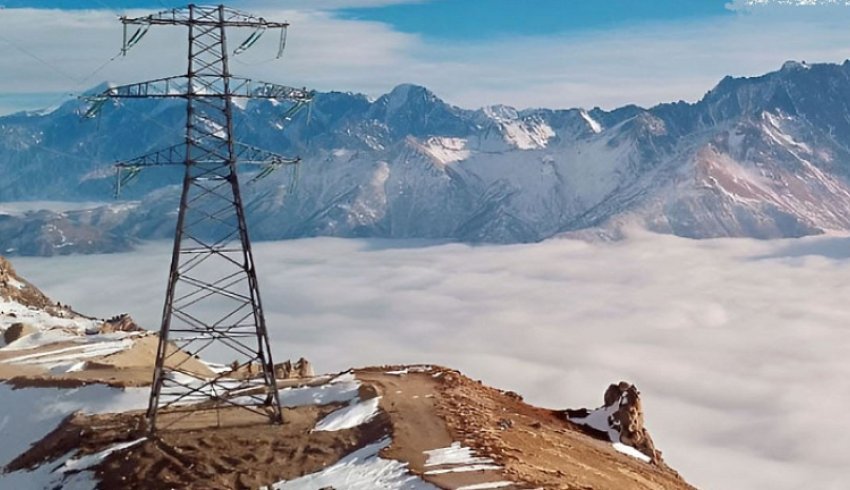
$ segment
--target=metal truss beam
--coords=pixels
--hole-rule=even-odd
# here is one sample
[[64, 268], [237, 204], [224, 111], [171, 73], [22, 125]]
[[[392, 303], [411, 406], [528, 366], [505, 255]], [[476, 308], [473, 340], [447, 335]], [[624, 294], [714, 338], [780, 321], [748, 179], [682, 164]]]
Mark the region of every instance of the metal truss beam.
[[[299, 164], [300, 158], [286, 157], [248, 145], [236, 143], [233, 137], [233, 99], [273, 99], [290, 103], [283, 117], [288, 117], [313, 99], [313, 91], [231, 76], [228, 64], [227, 29], [244, 26], [256, 30], [236, 49], [237, 54], [250, 47], [266, 28], [286, 29], [288, 23], [270, 21], [221, 6], [205, 7], [190, 5], [184, 9], [174, 9], [139, 18], [120, 18], [125, 27], [124, 52], [138, 42], [152, 25], [182, 26], [188, 28], [188, 74], [111, 88], [93, 97], [87, 116], [95, 116], [109, 99], [185, 99], [186, 119], [184, 142], [117, 164], [118, 190], [144, 168], [177, 165], [185, 169], [159, 342], [147, 414], [151, 434], [201, 410], [223, 410], [239, 407], [280, 424], [282, 415], [264, 311], [262, 305], [237, 170], [239, 164], [262, 166], [261, 176], [279, 167]], [[199, 367], [195, 357], [202, 353], [217, 356], [219, 362], [231, 367], [209, 374]], [[141, 27], [128, 39], [126, 28], [129, 24]], [[168, 414], [164, 427], [159, 427], [160, 415]]]

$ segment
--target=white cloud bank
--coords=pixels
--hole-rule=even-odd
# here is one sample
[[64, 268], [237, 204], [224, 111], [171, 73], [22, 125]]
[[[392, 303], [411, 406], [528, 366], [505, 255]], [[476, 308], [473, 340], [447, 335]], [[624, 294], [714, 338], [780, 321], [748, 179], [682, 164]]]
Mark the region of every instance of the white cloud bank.
[[[337, 18], [328, 10], [263, 8], [260, 2], [254, 10], [268, 18], [291, 20], [292, 24], [287, 53], [282, 61], [272, 62], [275, 39], [270, 34], [231, 66], [240, 75], [323, 90], [359, 91], [375, 96], [404, 81], [426, 85], [451, 103], [472, 108], [501, 102], [520, 107], [615, 107], [632, 102], [644, 105], [677, 100], [696, 101], [726, 75], [756, 75], [779, 68], [785, 60], [842, 62], [848, 55], [850, 12], [847, 8], [763, 9], [748, 14], [721, 16], [700, 21], [656, 22], [604, 30], [575, 32], [563, 35], [514, 37], [486, 42], [450, 42], [427, 39], [396, 31], [386, 24]], [[0, 93], [77, 92], [104, 80], [126, 83], [185, 72], [182, 29], [156, 28], [125, 58], [120, 58], [92, 76], [88, 76], [119, 50], [122, 29], [111, 11], [0, 10], [0, 46], [4, 46], [4, 56], [0, 58]], [[0, 113], [21, 106], [0, 100]]]
[[[820, 237], [781, 241], [723, 240], [694, 241], [639, 232], [619, 244], [595, 244], [555, 239], [534, 245], [472, 247], [456, 244], [421, 246], [407, 242], [356, 241], [324, 238], [259, 244], [255, 247], [276, 359], [307, 357], [321, 370], [341, 370], [350, 366], [390, 363], [439, 363], [455, 367], [488, 383], [523, 393], [530, 402], [553, 407], [599, 406], [606, 385], [624, 379], [635, 382], [645, 396], [649, 428], [670, 464], [701, 489], [727, 490], [816, 488], [820, 490], [845, 489], [850, 441], [850, 419], [844, 415], [850, 402], [850, 237]], [[54, 297], [85, 312], [106, 316], [127, 310], [147, 326], [158, 325], [168, 260], [168, 244], [154, 244], [134, 253], [120, 255], [14, 260], [19, 270]]]
[[834, 6], [850, 6], [850, 0], [732, 0], [726, 7], [732, 10], [735, 10], [775, 6], [784, 7], [811, 7]]

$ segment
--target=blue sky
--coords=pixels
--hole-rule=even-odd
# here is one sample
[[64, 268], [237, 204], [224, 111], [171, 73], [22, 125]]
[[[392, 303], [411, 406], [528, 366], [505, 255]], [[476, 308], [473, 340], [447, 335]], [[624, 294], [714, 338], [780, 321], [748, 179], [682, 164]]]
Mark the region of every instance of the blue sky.
[[[287, 53], [282, 61], [272, 62], [275, 41], [269, 35], [248, 53], [234, 60], [233, 66], [244, 76], [324, 90], [355, 91], [377, 96], [404, 82], [425, 85], [450, 103], [471, 108], [500, 103], [521, 107], [616, 107], [631, 103], [647, 106], [677, 100], [696, 101], [725, 76], [753, 76], [777, 69], [786, 61], [841, 62], [850, 56], [850, 8], [835, 5], [806, 7], [778, 5], [812, 0], [230, 0], [227, 4], [274, 19], [292, 21]], [[115, 58], [122, 31], [114, 16], [132, 9], [135, 14], [181, 6], [189, 0], [0, 0], [0, 113], [43, 107], [105, 81], [123, 83], [183, 73], [185, 34], [178, 29], [156, 28], [125, 58]], [[768, 4], [752, 8], [752, 2]]]
[[[516, 35], [543, 35], [612, 27], [637, 22], [682, 20], [734, 14], [726, 6], [729, 0], [654, 0], [642, 2], [630, 0], [431, 0], [408, 2], [401, 0], [397, 3], [381, 4], [363, 7], [344, 7], [345, 3], [330, 3], [326, 8], [333, 11], [341, 18], [384, 22], [403, 32], [422, 35], [437, 39], [483, 39]], [[95, 9], [156, 9], [184, 6], [186, 1], [161, 0], [0, 0], [0, 4], [8, 8]], [[229, 4], [249, 7], [253, 5], [271, 5], [269, 1], [235, 0]], [[278, 2], [284, 6], [290, 2]]]
[[726, 7], [726, 0], [485, 0], [432, 0], [427, 2], [399, 4], [380, 7], [342, 9], [338, 14], [344, 18], [384, 22], [403, 32], [422, 35], [436, 39], [462, 40], [512, 37], [516, 35], [533, 36], [578, 32], [594, 29], [614, 28], [636, 23], [690, 20], [735, 14]]

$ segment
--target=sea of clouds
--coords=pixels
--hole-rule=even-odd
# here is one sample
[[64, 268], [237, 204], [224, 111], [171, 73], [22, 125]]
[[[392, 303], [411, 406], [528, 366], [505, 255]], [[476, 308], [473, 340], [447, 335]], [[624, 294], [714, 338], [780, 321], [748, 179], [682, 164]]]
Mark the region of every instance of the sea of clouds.
[[[644, 395], [648, 426], [668, 462], [696, 486], [707, 489], [847, 489], [847, 456], [850, 452], [850, 361], [850, 236], [829, 236], [777, 241], [729, 240], [696, 241], [635, 231], [621, 242], [603, 244], [557, 239], [531, 245], [493, 246], [320, 238], [257, 244], [255, 250], [276, 360], [306, 356], [323, 372], [357, 366], [398, 363], [437, 363], [457, 368], [492, 385], [522, 393], [532, 403], [553, 407], [598, 407], [607, 384], [623, 379], [635, 382]], [[125, 311], [150, 328], [158, 326], [171, 244], [154, 243], [128, 254], [54, 258], [17, 258], [17, 270], [56, 299], [86, 313], [105, 317]]]

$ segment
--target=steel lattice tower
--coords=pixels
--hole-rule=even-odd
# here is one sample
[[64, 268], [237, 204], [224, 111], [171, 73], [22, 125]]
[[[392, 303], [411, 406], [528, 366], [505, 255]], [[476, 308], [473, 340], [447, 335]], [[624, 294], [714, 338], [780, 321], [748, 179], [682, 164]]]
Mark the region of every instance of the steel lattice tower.
[[[249, 47], [268, 29], [281, 29], [281, 52], [288, 23], [272, 22], [221, 6], [193, 6], [170, 10], [140, 18], [120, 18], [124, 26], [124, 54], [155, 25], [188, 27], [188, 74], [111, 88], [94, 97], [87, 116], [93, 115], [110, 99], [167, 98], [186, 99], [185, 140], [178, 145], [118, 164], [118, 188], [144, 167], [179, 164], [185, 167], [178, 217], [147, 418], [150, 433], [172, 426], [176, 421], [205, 410], [214, 412], [217, 423], [222, 425], [222, 413], [239, 406], [276, 423], [283, 422], [272, 357], [237, 171], [237, 164], [261, 165], [261, 175], [281, 166], [296, 164], [300, 161], [234, 142], [233, 103], [234, 98], [259, 98], [279, 100], [287, 105], [286, 119], [312, 99], [314, 92], [231, 76], [228, 64], [227, 28], [253, 28], [253, 32], [235, 51], [236, 55]], [[232, 365], [209, 370], [196, 357], [205, 351]], [[127, 26], [138, 28], [128, 39]]]

